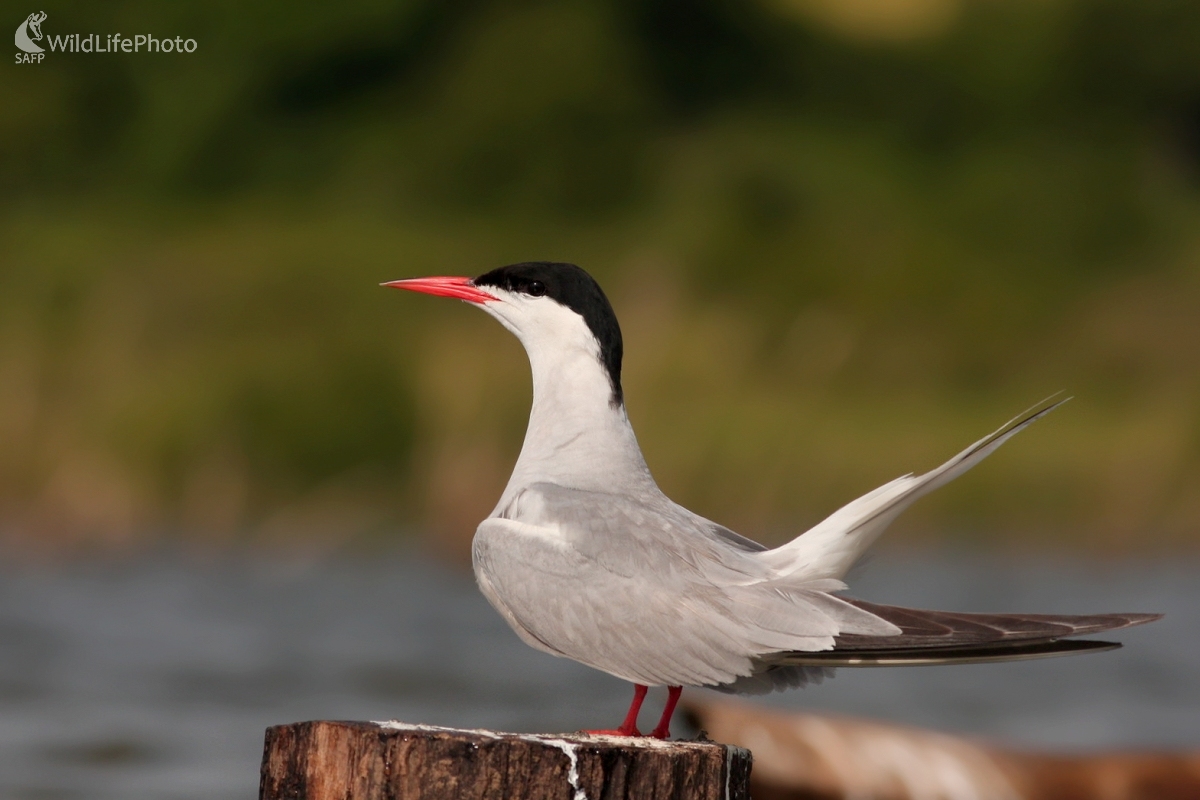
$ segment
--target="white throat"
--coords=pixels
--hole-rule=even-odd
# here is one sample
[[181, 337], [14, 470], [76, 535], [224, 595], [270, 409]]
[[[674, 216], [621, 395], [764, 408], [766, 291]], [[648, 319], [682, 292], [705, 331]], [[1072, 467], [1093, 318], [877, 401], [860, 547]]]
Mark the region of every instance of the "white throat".
[[521, 340], [530, 361], [533, 385], [532, 409], [522, 449], [507, 486], [493, 516], [506, 507], [521, 490], [536, 482], [550, 482], [567, 487], [608, 492], [635, 492], [658, 491], [643, 458], [623, 404], [614, 403], [613, 387], [600, 359], [600, 345], [579, 314], [548, 299], [521, 301], [519, 306], [501, 302], [482, 306]]

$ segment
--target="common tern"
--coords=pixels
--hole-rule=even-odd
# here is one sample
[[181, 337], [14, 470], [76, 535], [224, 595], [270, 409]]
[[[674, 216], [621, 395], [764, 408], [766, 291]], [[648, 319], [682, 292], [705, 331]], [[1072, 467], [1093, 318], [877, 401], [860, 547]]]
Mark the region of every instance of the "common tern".
[[497, 268], [478, 277], [429, 277], [387, 282], [385, 286], [463, 300], [488, 312], [521, 341], [530, 360], [533, 384], [532, 410], [519, 458], [496, 507], [477, 528], [472, 547], [474, 573], [483, 594], [525, 643], [553, 655], [570, 658], [635, 684], [633, 703], [615, 734], [638, 737], [637, 716], [649, 685], [669, 687], [663, 714], [650, 736], [665, 738], [683, 685], [754, 694], [801, 686], [839, 667], [993, 662], [1112, 649], [1120, 644], [1069, 638], [1158, 620], [1158, 614], [1047, 615], [945, 612], [880, 605], [840, 595], [845, 574], [888, 524], [917, 498], [961, 475], [1014, 435], [1065, 401], [1037, 405], [928, 473], [902, 476], [851, 502], [788, 543], [771, 549], [671, 502], [652, 478], [627, 416], [621, 382], [622, 336], [612, 307], [596, 281], [581, 268], [567, 263], [527, 262]]

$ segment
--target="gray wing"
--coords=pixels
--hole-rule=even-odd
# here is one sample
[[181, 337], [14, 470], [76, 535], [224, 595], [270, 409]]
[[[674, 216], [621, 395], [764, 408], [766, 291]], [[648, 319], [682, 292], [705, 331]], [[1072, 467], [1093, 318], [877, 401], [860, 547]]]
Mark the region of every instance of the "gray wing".
[[851, 630], [867, 636], [894, 633], [899, 629], [872, 614], [828, 593], [842, 585], [828, 581], [773, 585], [770, 570], [755, 557], [757, 546], [659, 496], [643, 499], [537, 483], [517, 494], [511, 504], [478, 528], [474, 549], [476, 572], [485, 595], [527, 642], [632, 681], [654, 685], [706, 685], [726, 683], [751, 672], [753, 657], [782, 651], [832, 648], [835, 636]]

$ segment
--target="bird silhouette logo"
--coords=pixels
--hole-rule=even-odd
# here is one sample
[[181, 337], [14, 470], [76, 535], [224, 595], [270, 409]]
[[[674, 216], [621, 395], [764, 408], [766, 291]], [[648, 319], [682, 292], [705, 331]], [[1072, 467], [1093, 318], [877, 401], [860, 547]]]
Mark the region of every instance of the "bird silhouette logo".
[[40, 26], [48, 16], [43, 10], [29, 15], [23, 23], [15, 30], [15, 46], [27, 53], [43, 53], [44, 49], [36, 43], [44, 38]]

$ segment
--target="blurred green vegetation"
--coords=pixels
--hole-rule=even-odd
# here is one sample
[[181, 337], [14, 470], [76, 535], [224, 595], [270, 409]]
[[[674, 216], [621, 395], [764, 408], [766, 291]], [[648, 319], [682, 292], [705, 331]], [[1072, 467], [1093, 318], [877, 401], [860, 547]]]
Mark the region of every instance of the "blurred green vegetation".
[[234, 536], [338, 537], [420, 524], [457, 549], [497, 496], [522, 437], [529, 381], [519, 346], [477, 311], [378, 289], [378, 281], [425, 274], [478, 274], [505, 262], [546, 258], [580, 262], [606, 286], [626, 329], [628, 404], [653, 470], [674, 498], [763, 540], [779, 539], [898, 473], [929, 468], [1043, 396], [1064, 389], [1078, 398], [967, 477], [910, 511], [896, 536], [1050, 542], [1064, 538], [1126, 548], [1196, 541], [1200, 507], [1200, 6], [1180, 0], [759, 0], [569, 0], [565, 2], [233, 3], [63, 3], [52, 9], [43, 31], [179, 35], [199, 41], [196, 54], [48, 54], [42, 65], [7, 67], [0, 95], [0, 525], [18, 542], [137, 542], [163, 534], [218, 541]]

